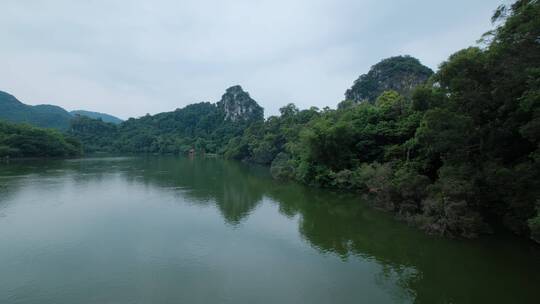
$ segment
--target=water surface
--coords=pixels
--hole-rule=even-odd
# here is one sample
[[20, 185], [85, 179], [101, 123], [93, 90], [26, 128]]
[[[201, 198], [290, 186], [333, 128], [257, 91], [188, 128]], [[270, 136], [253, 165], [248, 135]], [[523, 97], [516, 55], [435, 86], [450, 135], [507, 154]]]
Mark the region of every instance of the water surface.
[[70, 160], [13, 162], [0, 165], [0, 303], [56, 303], [402, 303], [537, 303], [540, 284], [540, 251], [537, 245], [510, 237], [489, 237], [474, 241], [448, 240], [430, 237], [370, 207], [353, 194], [339, 194], [271, 180], [267, 169], [216, 159], [192, 159], [169, 157], [125, 157]]

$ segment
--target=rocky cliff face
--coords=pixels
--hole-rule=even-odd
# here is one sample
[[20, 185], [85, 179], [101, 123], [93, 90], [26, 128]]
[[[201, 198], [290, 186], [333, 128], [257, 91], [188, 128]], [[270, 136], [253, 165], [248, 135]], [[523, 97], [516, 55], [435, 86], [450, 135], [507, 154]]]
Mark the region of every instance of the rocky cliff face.
[[236, 122], [241, 121], [247, 121], [264, 120], [264, 109], [258, 105], [256, 101], [252, 99], [248, 93], [244, 91], [241, 87], [237, 85], [227, 89], [225, 93], [217, 104], [218, 108], [225, 114], [225, 120]]
[[410, 56], [399, 56], [386, 59], [373, 66], [367, 74], [362, 75], [356, 80], [351, 88], [345, 94], [347, 100], [358, 102], [368, 101], [373, 103], [377, 97], [385, 91], [393, 90], [405, 96], [409, 96], [415, 87], [425, 82], [434, 73], [431, 69], [421, 64], [419, 60]]

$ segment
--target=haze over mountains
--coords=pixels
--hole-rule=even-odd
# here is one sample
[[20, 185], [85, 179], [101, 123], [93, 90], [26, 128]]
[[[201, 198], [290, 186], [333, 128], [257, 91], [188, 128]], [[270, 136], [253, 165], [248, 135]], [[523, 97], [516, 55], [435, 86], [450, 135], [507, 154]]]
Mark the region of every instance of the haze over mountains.
[[71, 120], [78, 115], [86, 116], [95, 119], [100, 119], [104, 121], [117, 124], [122, 122], [122, 120], [114, 116], [102, 113], [79, 110], [70, 112], [61, 107], [47, 104], [33, 106], [25, 104], [12, 95], [6, 92], [0, 91], [0, 120], [16, 123], [26, 123], [37, 127], [52, 128], [62, 130], [68, 130]]

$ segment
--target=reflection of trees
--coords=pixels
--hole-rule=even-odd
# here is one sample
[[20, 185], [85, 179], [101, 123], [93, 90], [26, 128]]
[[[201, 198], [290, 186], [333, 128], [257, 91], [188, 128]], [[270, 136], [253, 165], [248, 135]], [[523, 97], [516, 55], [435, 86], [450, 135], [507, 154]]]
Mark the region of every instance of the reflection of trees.
[[[241, 163], [210, 159], [184, 159], [161, 157], [146, 158], [72, 161], [48, 161], [44, 163], [10, 164], [4, 168], [1, 175], [20, 176], [34, 176], [44, 178], [69, 176], [76, 184], [104, 180], [109, 176], [120, 176], [130, 182], [163, 188], [180, 189], [182, 197], [197, 204], [215, 204], [229, 224], [237, 224], [247, 217], [261, 201], [262, 197], [268, 197], [275, 202], [283, 215], [290, 217], [299, 215], [299, 232], [311, 246], [322, 252], [337, 255], [343, 259], [354, 259], [359, 257], [376, 262], [382, 269], [375, 279], [381, 287], [388, 287], [389, 292], [403, 294], [395, 296], [402, 298], [414, 297], [416, 303], [528, 303], [535, 299], [535, 291], [540, 282], [540, 265], [538, 248], [529, 250], [529, 254], [515, 248], [530, 245], [519, 241], [493, 242], [489, 240], [465, 241], [452, 241], [432, 238], [358, 202], [355, 195], [335, 193], [272, 180], [265, 169], [247, 166]], [[20, 190], [15, 179], [0, 180], [0, 205], [4, 196]]]
[[[282, 212], [289, 215], [300, 214], [300, 232], [311, 245], [323, 252], [334, 253], [345, 259], [357, 256], [375, 261], [384, 268], [380, 276], [380, 283], [393, 282], [415, 299], [415, 303], [528, 303], [536, 301], [535, 290], [540, 284], [540, 249], [533, 244], [516, 240], [500, 240], [488, 239], [469, 241], [440, 239], [431, 237], [361, 203], [354, 195], [340, 194], [292, 185], [277, 186], [274, 181], [274, 186], [270, 187], [268, 195], [278, 203]], [[518, 246], [534, 246], [527, 251], [517, 250]]]
[[[383, 267], [377, 279], [380, 285], [390, 284], [395, 287], [388, 291], [405, 293], [396, 297], [414, 297], [416, 303], [473, 303], [489, 301], [494, 302], [511, 302], [515, 295], [507, 290], [514, 290], [523, 296], [522, 302], [526, 303], [535, 289], [530, 282], [540, 283], [540, 275], [528, 270], [526, 261], [531, 262], [531, 256], [520, 256], [520, 252], [511, 247], [501, 248], [498, 242], [482, 241], [465, 242], [432, 238], [395, 220], [391, 217], [359, 202], [355, 195], [334, 193], [327, 191], [304, 187], [293, 183], [283, 183], [272, 180], [265, 170], [247, 166], [240, 163], [217, 160], [190, 160], [158, 159], [158, 172], [171, 171], [171, 175], [164, 173], [154, 176], [148, 172], [144, 175], [150, 183], [160, 179], [162, 185], [182, 187], [193, 190], [186, 193], [192, 200], [203, 202], [214, 201], [228, 223], [237, 223], [250, 214], [265, 195], [276, 202], [281, 213], [288, 217], [300, 215], [299, 229], [303, 237], [315, 248], [323, 252], [338, 255], [344, 259], [360, 257], [374, 261]], [[523, 262], [523, 268], [499, 267], [509, 262], [516, 263]], [[498, 273], [504, 274], [505, 280], [493, 275], [495, 266]], [[148, 170], [156, 170], [156, 165], [151, 159]], [[535, 277], [525, 277], [522, 273], [529, 273]]]
[[66, 172], [64, 166], [62, 165], [63, 161], [47, 160], [26, 160], [24, 161], [20, 161], [0, 162], [0, 209], [7, 207], [5, 203], [9, 201], [9, 198], [18, 193], [25, 184], [24, 181], [29, 178], [41, 179], [44, 178], [51, 178], [65, 176]]
[[1, 210], [8, 207], [7, 203], [9, 200], [9, 198], [19, 191], [20, 185], [17, 181], [7, 178], [3, 176], [0, 176], [0, 219], [3, 215]]

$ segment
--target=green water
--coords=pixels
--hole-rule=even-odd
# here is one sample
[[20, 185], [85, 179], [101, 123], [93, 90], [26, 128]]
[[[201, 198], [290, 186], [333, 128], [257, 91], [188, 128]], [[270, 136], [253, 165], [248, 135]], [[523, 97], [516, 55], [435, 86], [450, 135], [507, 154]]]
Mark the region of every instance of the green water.
[[168, 157], [140, 157], [45, 161], [29, 161], [0, 164], [0, 303], [55, 303], [322, 303], [540, 303], [540, 247], [529, 242], [508, 237], [491, 237], [473, 241], [447, 240], [430, 237], [369, 207], [353, 195], [334, 193], [271, 180], [266, 169], [215, 159], [191, 159]]

